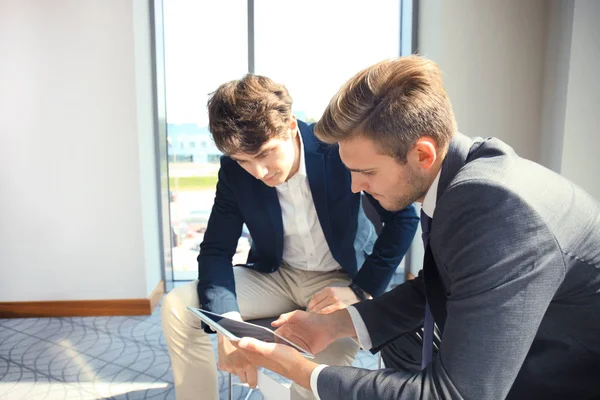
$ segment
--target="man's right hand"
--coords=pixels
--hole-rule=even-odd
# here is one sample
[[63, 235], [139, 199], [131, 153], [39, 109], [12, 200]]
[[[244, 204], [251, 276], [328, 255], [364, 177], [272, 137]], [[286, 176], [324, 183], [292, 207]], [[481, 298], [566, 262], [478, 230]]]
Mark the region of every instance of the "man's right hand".
[[219, 369], [237, 375], [242, 383], [248, 383], [250, 387], [255, 388], [257, 384], [257, 368], [251, 364], [249, 360], [226, 338], [219, 334], [218, 335], [218, 365]]
[[275, 332], [315, 355], [319, 353], [336, 340], [345, 337], [354, 337], [356, 333], [350, 316], [346, 309], [342, 309], [329, 314], [319, 314], [300, 311], [295, 311], [281, 315], [278, 320], [273, 322], [272, 326], [278, 328]]

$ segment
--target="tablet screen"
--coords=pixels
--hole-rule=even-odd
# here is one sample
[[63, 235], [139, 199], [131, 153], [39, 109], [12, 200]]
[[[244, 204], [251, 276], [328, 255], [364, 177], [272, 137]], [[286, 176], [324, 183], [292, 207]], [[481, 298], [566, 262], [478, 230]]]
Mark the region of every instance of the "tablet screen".
[[227, 318], [217, 314], [212, 313], [199, 309], [197, 311], [221, 326], [228, 331], [239, 338], [246, 337], [251, 337], [268, 343], [281, 342], [274, 334], [273, 332], [266, 328], [259, 326]]
[[224, 317], [220, 315], [192, 307], [187, 307], [206, 323], [216, 330], [222, 329], [225, 336], [232, 335], [238, 338], [247, 337], [251, 337], [267, 343], [275, 343], [284, 344], [296, 348], [304, 357], [313, 358], [314, 356], [299, 346], [276, 334], [271, 330], [265, 327], [235, 320]]

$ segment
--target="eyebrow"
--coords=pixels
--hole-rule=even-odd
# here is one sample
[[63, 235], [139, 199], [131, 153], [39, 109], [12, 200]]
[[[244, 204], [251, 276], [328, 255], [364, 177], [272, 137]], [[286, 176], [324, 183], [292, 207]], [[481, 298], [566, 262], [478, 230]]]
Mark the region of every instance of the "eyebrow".
[[364, 169], [357, 169], [347, 168], [349, 171], [359, 173], [364, 173], [371, 172], [375, 170], [376, 170], [376, 168]]
[[[259, 157], [265, 153], [273, 149], [271, 148], [267, 148], [263, 149], [251, 157], [251, 158], [255, 158]], [[249, 161], [245, 159], [240, 159], [232, 155], [230, 155], [230, 158], [235, 161]]]
[[265, 148], [254, 156], [255, 158], [258, 157], [259, 157], [272, 150], [272, 148]]
[[364, 169], [350, 168], [344, 164], [344, 165], [349, 171], [359, 173], [364, 173], [373, 171], [377, 169], [378, 168], [368, 168]]

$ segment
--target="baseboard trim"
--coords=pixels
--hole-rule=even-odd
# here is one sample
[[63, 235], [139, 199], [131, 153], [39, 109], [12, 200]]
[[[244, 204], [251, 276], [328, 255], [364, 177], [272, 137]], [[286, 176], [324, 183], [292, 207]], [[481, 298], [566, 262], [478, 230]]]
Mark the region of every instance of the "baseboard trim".
[[157, 285], [153, 291], [151, 293], [149, 297], [150, 305], [150, 314], [151, 314], [159, 303], [165, 293], [165, 284], [164, 280], [161, 280]]
[[0, 318], [29, 318], [58, 317], [117, 316], [150, 315], [158, 304], [164, 293], [164, 281], [161, 280], [148, 298], [134, 299], [89, 300], [67, 301], [45, 301], [23, 302], [0, 302]]

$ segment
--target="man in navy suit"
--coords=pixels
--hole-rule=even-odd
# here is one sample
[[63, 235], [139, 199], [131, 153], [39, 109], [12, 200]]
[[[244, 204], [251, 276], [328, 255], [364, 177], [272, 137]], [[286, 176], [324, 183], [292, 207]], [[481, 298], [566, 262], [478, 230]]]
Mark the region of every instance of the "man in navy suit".
[[[199, 273], [198, 281], [176, 288], [165, 297], [162, 306], [163, 329], [172, 362], [177, 399], [219, 399], [215, 359], [210, 339], [185, 307], [194, 306], [241, 320], [273, 317], [301, 308], [324, 314], [344, 308], [361, 300], [382, 294], [413, 239], [419, 221], [412, 205], [397, 211], [385, 211], [371, 195], [366, 196], [380, 216], [383, 226], [379, 236], [361, 208], [361, 195], [351, 191], [351, 177], [341, 160], [337, 147], [322, 143], [315, 138], [312, 126], [297, 120], [291, 111], [292, 101], [285, 87], [265, 77], [248, 75], [241, 79], [224, 84], [213, 94], [208, 104], [210, 130], [217, 146], [226, 156], [222, 156], [215, 201], [198, 257]], [[218, 335], [219, 368], [239, 375], [241, 381], [256, 386], [256, 368], [226, 339]], [[317, 356], [317, 362], [337, 365], [351, 365], [358, 349], [356, 342], [346, 338], [333, 343]], [[252, 236], [252, 245], [246, 265], [232, 266], [232, 260], [244, 223]], [[294, 385], [291, 398], [313, 398], [311, 391]]]

